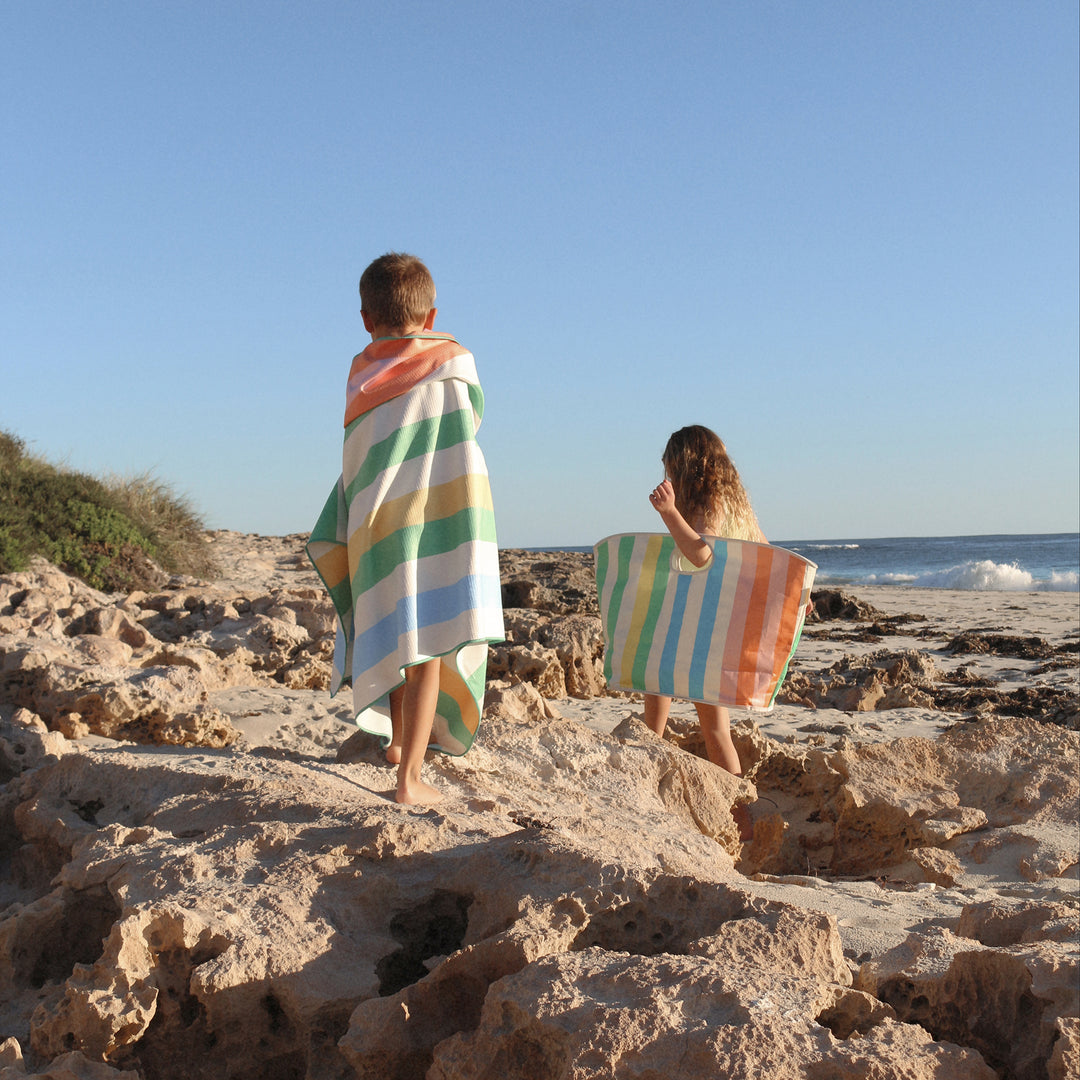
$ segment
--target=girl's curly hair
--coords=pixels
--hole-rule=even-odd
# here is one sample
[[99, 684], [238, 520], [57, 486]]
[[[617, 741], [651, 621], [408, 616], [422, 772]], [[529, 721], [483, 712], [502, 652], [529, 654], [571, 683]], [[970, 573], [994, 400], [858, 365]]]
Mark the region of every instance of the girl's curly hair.
[[753, 513], [747, 493], [721, 439], [712, 430], [700, 425], [690, 425], [670, 435], [662, 457], [662, 463], [673, 486], [677, 509], [688, 522], [703, 521], [706, 532], [718, 533], [725, 518], [737, 520], [753, 519]]

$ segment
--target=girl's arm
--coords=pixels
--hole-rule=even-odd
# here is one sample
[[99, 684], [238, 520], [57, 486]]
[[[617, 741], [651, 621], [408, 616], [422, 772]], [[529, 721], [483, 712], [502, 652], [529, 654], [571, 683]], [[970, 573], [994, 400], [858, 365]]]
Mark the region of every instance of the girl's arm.
[[708, 563], [712, 555], [712, 550], [695, 530], [690, 527], [676, 507], [673, 487], [670, 481], [665, 479], [650, 495], [650, 502], [660, 515], [680, 551], [695, 567], [702, 567]]

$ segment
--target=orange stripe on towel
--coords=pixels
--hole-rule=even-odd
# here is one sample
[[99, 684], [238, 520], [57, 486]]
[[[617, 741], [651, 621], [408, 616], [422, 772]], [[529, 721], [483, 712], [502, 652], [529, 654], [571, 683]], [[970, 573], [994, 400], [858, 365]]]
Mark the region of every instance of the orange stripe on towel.
[[805, 564], [795, 560], [789, 560], [785, 568], [785, 581], [783, 595], [783, 603], [773, 647], [773, 654], [770, 665], [773, 670], [773, 675], [764, 686], [764, 696], [771, 701], [781, 677], [786, 671], [786, 667], [779, 664], [781, 646], [786, 650], [789, 644], [793, 641], [800, 613], [803, 607], [802, 592], [806, 574]]
[[[360, 415], [404, 393], [444, 364], [468, 352], [452, 336], [441, 337], [431, 332], [426, 336], [413, 339], [393, 338], [374, 342], [353, 359], [347, 386], [347, 399], [344, 423], [346, 427]], [[384, 367], [380, 366], [392, 357], [398, 358]]]
[[771, 575], [774, 553], [770, 547], [762, 545], [757, 548], [757, 561], [753, 586], [754, 597], [761, 597], [761, 602], [751, 605], [746, 614], [740, 660], [738, 687], [740, 695], [752, 701], [756, 686], [756, 676], [759, 653], [762, 647], [763, 620]]

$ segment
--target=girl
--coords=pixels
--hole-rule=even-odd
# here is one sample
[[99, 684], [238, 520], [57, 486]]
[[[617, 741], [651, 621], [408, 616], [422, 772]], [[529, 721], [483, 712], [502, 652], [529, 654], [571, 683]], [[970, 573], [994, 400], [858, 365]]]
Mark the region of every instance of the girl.
[[[712, 557], [712, 550], [702, 539], [702, 534], [727, 538], [767, 543], [751, 507], [749, 498], [720, 438], [707, 427], [692, 425], [671, 434], [662, 457], [666, 478], [650, 493], [650, 502], [660, 515], [684, 558], [697, 567], [705, 566]], [[723, 706], [694, 702], [709, 760], [737, 776], [742, 776], [741, 764], [730, 734], [728, 710]], [[659, 737], [663, 735], [672, 699], [665, 696], [645, 694], [644, 721]]]

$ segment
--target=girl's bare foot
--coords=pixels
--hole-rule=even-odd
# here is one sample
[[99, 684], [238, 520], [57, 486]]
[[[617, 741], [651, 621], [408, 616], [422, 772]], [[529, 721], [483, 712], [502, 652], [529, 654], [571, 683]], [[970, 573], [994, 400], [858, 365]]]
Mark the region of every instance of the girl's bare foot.
[[444, 797], [442, 792], [421, 780], [414, 780], [400, 779], [395, 794], [395, 801], [400, 804], [411, 805], [428, 805], [442, 801]]
[[400, 743], [392, 743], [385, 749], [385, 758], [388, 764], [395, 765], [401, 764], [402, 750]]

